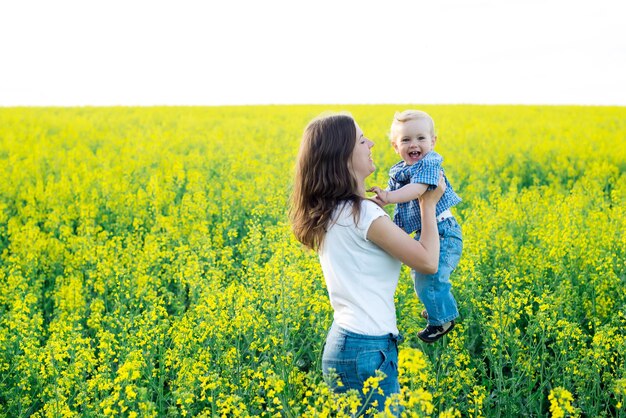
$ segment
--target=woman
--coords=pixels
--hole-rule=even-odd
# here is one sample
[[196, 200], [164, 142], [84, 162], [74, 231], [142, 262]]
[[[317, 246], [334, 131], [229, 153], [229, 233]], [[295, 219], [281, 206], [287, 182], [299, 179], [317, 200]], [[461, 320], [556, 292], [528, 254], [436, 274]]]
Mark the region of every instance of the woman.
[[393, 223], [384, 210], [365, 196], [365, 180], [375, 169], [371, 156], [372, 141], [366, 138], [352, 117], [341, 114], [320, 117], [310, 122], [304, 132], [297, 161], [290, 216], [294, 233], [298, 240], [318, 253], [335, 317], [326, 340], [322, 360], [323, 373], [327, 377], [334, 373], [343, 385], [332, 387], [339, 393], [354, 388], [362, 394], [363, 383], [380, 369], [386, 376], [379, 386], [385, 395], [375, 394], [370, 402], [376, 400], [378, 409], [383, 410], [386, 396], [399, 392], [397, 343], [400, 338], [396, 322], [394, 298], [402, 262], [420, 272], [431, 274], [437, 271], [439, 252], [439, 239], [435, 216], [435, 206], [446, 186], [441, 179], [438, 188], [423, 195], [420, 201], [423, 228], [420, 240], [416, 241]]

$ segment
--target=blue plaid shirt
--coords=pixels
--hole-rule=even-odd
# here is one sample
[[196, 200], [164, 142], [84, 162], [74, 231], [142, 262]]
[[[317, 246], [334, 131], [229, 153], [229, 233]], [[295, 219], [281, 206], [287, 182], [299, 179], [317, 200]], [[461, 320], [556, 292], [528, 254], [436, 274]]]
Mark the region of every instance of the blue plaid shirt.
[[[437, 186], [439, 178], [439, 172], [443, 170], [441, 166], [443, 159], [437, 152], [431, 151], [421, 160], [414, 164], [409, 166], [403, 161], [396, 164], [390, 169], [389, 174], [388, 190], [393, 191], [401, 188], [401, 187], [410, 183], [420, 183], [429, 185], [428, 189], [432, 189]], [[397, 204], [395, 210], [393, 219], [396, 224], [408, 233], [416, 231], [421, 231], [421, 217], [419, 203], [417, 199], [412, 201]], [[436, 205], [436, 214], [438, 215], [460, 202], [461, 198], [455, 193], [447, 178], [444, 173], [444, 179], [447, 187], [444, 193]]]

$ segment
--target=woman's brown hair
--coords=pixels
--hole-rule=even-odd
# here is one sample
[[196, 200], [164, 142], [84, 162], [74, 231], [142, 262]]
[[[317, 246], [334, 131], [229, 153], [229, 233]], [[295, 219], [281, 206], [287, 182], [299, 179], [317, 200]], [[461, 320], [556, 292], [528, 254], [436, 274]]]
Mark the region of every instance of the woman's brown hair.
[[362, 197], [357, 194], [357, 184], [349, 169], [349, 164], [356, 141], [356, 127], [354, 119], [350, 115], [339, 114], [319, 117], [310, 122], [304, 131], [296, 164], [294, 185], [289, 213], [293, 231], [297, 239], [306, 246], [314, 250], [319, 250], [335, 209], [339, 204], [351, 202], [354, 218], [358, 219]]

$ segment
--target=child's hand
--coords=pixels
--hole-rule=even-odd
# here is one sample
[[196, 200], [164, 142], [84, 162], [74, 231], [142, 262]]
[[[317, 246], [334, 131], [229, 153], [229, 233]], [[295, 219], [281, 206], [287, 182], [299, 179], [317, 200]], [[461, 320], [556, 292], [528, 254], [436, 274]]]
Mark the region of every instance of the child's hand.
[[381, 206], [382, 206], [386, 205], [390, 203], [388, 200], [388, 191], [380, 188], [380, 187], [375, 186], [368, 189], [365, 191], [376, 193], [376, 197], [369, 198]]
[[382, 208], [384, 208], [385, 204], [384, 202], [380, 200], [377, 196], [373, 196], [368, 198], [367, 199], [375, 203], [381, 207]]

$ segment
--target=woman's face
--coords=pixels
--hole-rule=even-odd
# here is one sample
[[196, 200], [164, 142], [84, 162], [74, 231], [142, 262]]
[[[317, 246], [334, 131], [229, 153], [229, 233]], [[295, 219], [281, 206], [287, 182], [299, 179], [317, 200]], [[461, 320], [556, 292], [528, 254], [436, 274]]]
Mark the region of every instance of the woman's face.
[[362, 180], [375, 171], [375, 166], [372, 159], [371, 153], [371, 149], [374, 145], [374, 143], [364, 136], [362, 131], [355, 121], [356, 133], [356, 142], [349, 163], [350, 170], [357, 180]]

